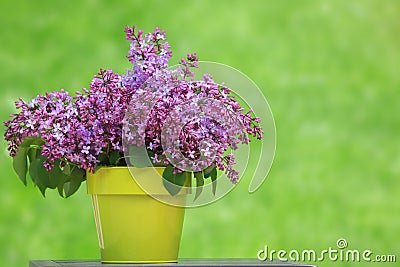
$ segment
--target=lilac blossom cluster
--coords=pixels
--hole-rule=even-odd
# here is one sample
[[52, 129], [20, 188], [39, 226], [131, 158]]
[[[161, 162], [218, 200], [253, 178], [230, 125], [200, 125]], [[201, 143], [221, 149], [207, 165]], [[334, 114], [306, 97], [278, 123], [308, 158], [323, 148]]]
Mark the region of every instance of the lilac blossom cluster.
[[95, 76], [90, 85], [90, 89], [82, 89], [83, 92], [78, 92], [75, 100], [75, 104], [80, 122], [85, 128], [90, 130], [90, 134], [88, 142], [81, 150], [81, 155], [87, 155], [90, 159], [87, 165], [80, 165], [81, 168], [93, 170], [100, 163], [98, 158], [101, 153], [109, 155], [111, 151], [118, 151], [122, 152], [122, 124], [123, 118], [131, 99], [131, 90], [126, 87], [121, 86], [121, 77], [117, 74], [110, 70], [102, 70]]
[[172, 55], [171, 48], [166, 40], [166, 32], [161, 30], [157, 27], [152, 34], [151, 32], [143, 36], [143, 30], [139, 30], [135, 33], [135, 27], [125, 27], [126, 39], [130, 41], [130, 48], [127, 57], [128, 59], [133, 65], [132, 69], [127, 71], [126, 75], [122, 76], [122, 85], [131, 89], [134, 90], [138, 89], [142, 84], [158, 70], [164, 69], [168, 67], [168, 62]]
[[43, 163], [49, 172], [53, 167], [52, 163], [57, 159], [61, 159], [61, 168], [68, 162], [78, 164], [82, 166], [86, 166], [95, 159], [93, 155], [84, 153], [87, 146], [90, 142], [90, 138], [91, 132], [80, 121], [77, 110], [74, 104], [74, 98], [70, 96], [68, 92], [61, 90], [39, 96], [27, 103], [21, 99], [15, 103], [16, 107], [22, 110], [17, 114], [11, 114], [12, 119], [5, 122], [6, 129], [5, 138], [9, 143], [8, 149], [13, 158], [18, 151], [19, 147], [27, 138], [32, 137], [41, 138], [43, 142], [41, 154], [48, 159]]
[[[21, 99], [15, 103], [20, 112], [11, 115], [12, 119], [5, 122], [6, 129], [5, 136], [10, 154], [13, 158], [24, 140], [29, 137], [37, 137], [43, 141], [41, 155], [47, 158], [44, 164], [48, 171], [52, 170], [55, 160], [60, 159], [60, 168], [68, 164], [92, 171], [101, 164], [100, 155], [110, 156], [113, 151], [117, 151], [122, 158], [124, 154], [123, 135], [128, 137], [128, 145], [145, 146], [147, 150], [154, 153], [152, 160], [155, 164], [168, 165], [175, 162], [179, 154], [194, 163], [193, 171], [200, 171], [205, 167], [214, 166], [225, 172], [233, 183], [238, 182], [238, 173], [233, 167], [235, 163], [233, 154], [228, 154], [229, 149], [235, 149], [239, 143], [248, 144], [250, 135], [261, 140], [263, 130], [258, 126], [259, 118], [253, 116], [251, 111], [246, 113], [237, 101], [230, 95], [231, 91], [228, 87], [216, 83], [209, 74], [201, 80], [194, 80], [192, 69], [198, 66], [197, 54], [190, 54], [180, 61], [180, 67], [174, 70], [167, 70], [168, 62], [172, 55], [165, 32], [156, 27], [154, 32], [144, 35], [142, 30], [135, 31], [135, 27], [126, 27], [126, 39], [130, 41], [130, 48], [127, 57], [134, 66], [124, 75], [120, 75], [110, 70], [101, 70], [93, 79], [88, 90], [84, 88], [73, 97], [63, 90], [39, 96], [27, 103]], [[186, 114], [181, 108], [188, 103], [197, 103], [195, 110], [209, 111], [209, 116], [199, 117], [194, 114]], [[205, 105], [198, 104], [200, 99], [212, 99], [225, 107], [226, 115], [211, 115], [217, 110], [221, 110], [221, 106]], [[178, 132], [162, 130], [169, 124], [181, 123], [185, 122]], [[164, 133], [176, 141], [164, 147], [161, 141]], [[231, 123], [229, 127], [220, 120], [228, 121], [234, 117], [237, 123]], [[178, 164], [175, 168], [175, 172], [181, 172], [186, 169]], [[124, 129], [124, 123], [130, 127]]]
[[210, 166], [215, 166], [220, 170], [225, 171], [229, 179], [236, 184], [238, 180], [238, 173], [233, 167], [235, 163], [234, 155], [225, 153], [230, 149], [236, 149], [239, 143], [247, 144], [249, 140], [248, 134], [260, 139], [262, 139], [262, 129], [258, 126], [259, 118], [251, 116], [251, 111], [242, 114], [244, 108], [230, 95], [231, 91], [228, 87], [216, 83], [210, 75], [205, 75], [201, 81], [192, 79], [194, 74], [190, 69], [198, 65], [196, 54], [189, 54], [186, 59], [181, 59], [181, 66], [174, 70], [164, 70], [156, 71], [153, 76], [144, 83], [140, 89], [136, 91], [135, 98], [128, 109], [124, 131], [127, 145], [145, 146], [154, 153], [153, 163], [165, 165], [172, 164], [176, 167], [175, 172], [188, 171], [198, 172]]
[[[197, 56], [194, 52], [181, 60], [178, 68], [173, 70], [157, 69], [153, 72], [151, 78], [147, 79], [135, 93], [135, 97], [128, 109], [126, 116], [126, 123], [123, 131], [126, 138], [126, 145], [146, 146], [146, 149], [155, 153], [152, 159], [154, 163], [163, 165], [174, 164], [175, 172], [189, 171], [198, 172], [210, 166], [215, 166], [220, 170], [225, 171], [229, 179], [235, 184], [238, 180], [238, 173], [233, 167], [235, 163], [233, 154], [225, 154], [230, 149], [236, 149], [238, 143], [248, 144], [249, 140], [248, 134], [260, 139], [262, 139], [262, 131], [258, 124], [259, 118], [251, 116], [251, 111], [242, 114], [244, 108], [230, 95], [231, 91], [228, 87], [216, 83], [210, 75], [204, 75], [203, 80], [193, 80], [194, 73], [192, 69], [198, 66]], [[211, 103], [199, 105], [199, 100], [212, 99]], [[220, 122], [232, 121], [229, 125]], [[220, 103], [216, 108], [212, 105], [216, 103]], [[139, 53], [131, 51], [129, 55]], [[202, 113], [208, 116], [198, 117]], [[223, 110], [230, 114], [222, 114]], [[213, 117], [210, 113], [218, 113]], [[188, 104], [195, 106], [184, 106]]]

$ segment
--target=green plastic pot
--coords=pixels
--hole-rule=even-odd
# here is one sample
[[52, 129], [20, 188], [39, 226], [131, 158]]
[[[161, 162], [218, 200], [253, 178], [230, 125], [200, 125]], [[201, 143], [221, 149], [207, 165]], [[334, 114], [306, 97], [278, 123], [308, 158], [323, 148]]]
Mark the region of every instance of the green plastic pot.
[[[156, 263], [177, 262], [185, 210], [184, 208], [167, 205], [153, 198], [144, 192], [135, 181], [127, 167], [103, 167], [94, 174], [87, 172], [87, 186], [88, 194], [92, 195], [94, 213], [101, 255], [102, 263]], [[149, 168], [135, 169], [135, 174], [142, 175], [154, 184], [154, 193], [169, 195], [163, 186], [161, 177]], [[181, 190], [177, 197], [183, 203], [185, 202], [187, 190]], [[161, 176], [164, 168], [155, 168]]]

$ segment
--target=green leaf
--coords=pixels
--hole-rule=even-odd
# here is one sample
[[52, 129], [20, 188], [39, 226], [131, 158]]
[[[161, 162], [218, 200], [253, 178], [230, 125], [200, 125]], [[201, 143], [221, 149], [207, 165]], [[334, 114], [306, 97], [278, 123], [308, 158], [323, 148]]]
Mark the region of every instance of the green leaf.
[[70, 177], [68, 182], [65, 182], [63, 188], [65, 193], [65, 197], [68, 197], [75, 193], [79, 188], [81, 184], [85, 179], [85, 172], [83, 169], [77, 168], [75, 167], [71, 173]]
[[39, 159], [36, 159], [32, 161], [29, 167], [29, 175], [31, 178], [31, 179], [36, 186], [37, 174], [37, 161], [39, 161]]
[[[73, 167], [72, 169], [68, 163], [62, 170], [60, 167], [60, 160], [56, 160], [53, 164], [53, 169], [49, 172], [47, 171], [43, 164], [47, 158], [40, 155], [31, 162], [29, 170], [29, 173], [33, 182], [39, 189], [45, 198], [45, 192], [47, 188], [53, 189], [57, 188], [60, 196], [64, 197], [64, 190], [67, 197], [76, 192], [80, 185], [81, 181], [85, 179], [85, 172], [81, 169]], [[68, 183], [67, 187], [64, 185]]]
[[203, 172], [199, 171], [201, 172], [194, 172], [194, 176], [196, 179], [196, 191], [194, 201], [199, 197], [203, 189], [204, 182], [203, 173]]
[[[130, 146], [129, 151], [129, 160], [132, 166], [140, 168], [144, 167], [148, 167], [152, 166], [151, 161], [148, 157], [148, 154], [143, 154], [144, 147]], [[146, 157], [147, 155], [147, 159]]]
[[109, 165], [109, 160], [108, 156], [104, 153], [102, 153], [98, 155], [98, 160], [99, 160], [101, 165], [104, 166]]
[[24, 147], [20, 147], [18, 151], [14, 157], [13, 158], [13, 168], [16, 173], [25, 186], [26, 185], [27, 185], [26, 179], [27, 169], [27, 153], [28, 149]]
[[63, 169], [57, 185], [57, 189], [59, 194], [61, 197], [65, 198], [64, 191], [64, 184], [70, 180], [71, 171], [73, 167], [71, 167], [71, 165], [67, 163], [67, 165], [63, 167]]
[[215, 169], [215, 165], [214, 164], [210, 166], [203, 170], [204, 176], [204, 178], [209, 178], [211, 174], [211, 172]]
[[60, 182], [60, 180], [64, 180], [63, 175], [65, 175], [59, 166], [61, 161], [59, 159], [54, 162], [52, 170], [49, 173], [43, 165], [43, 163], [46, 158], [44, 156], [41, 160], [41, 166], [37, 166], [37, 172], [38, 178], [41, 182], [41, 186], [44, 186], [48, 188], [55, 189], [58, 185]]
[[212, 182], [212, 190], [214, 197], [216, 193], [217, 181], [217, 171], [215, 167], [211, 172], [210, 174]]
[[80, 185], [76, 180], [75, 178], [73, 183], [72, 180], [64, 183], [63, 186], [63, 190], [65, 194], [65, 198], [67, 198], [74, 194], [78, 189], [79, 189]]
[[[66, 182], [66, 180], [61, 180], [57, 186], [57, 188], [58, 192], [61, 197], [65, 198], [64, 191], [64, 185]], [[66, 177], [65, 175], [62, 177]]]
[[73, 169], [71, 175], [74, 176], [82, 177], [84, 180], [86, 176], [86, 171], [83, 169], [76, 167], [74, 168]]
[[173, 174], [174, 168], [170, 163], [165, 169], [162, 176], [163, 176], [163, 185], [172, 196], [176, 195], [181, 189], [185, 182], [187, 177], [186, 172], [179, 173]]
[[63, 172], [62, 170], [63, 174], [65, 174], [67, 176], [69, 176], [71, 174], [71, 170], [72, 168], [70, 164], [67, 164], [67, 165], [63, 167]]
[[148, 157], [151, 158], [155, 156], [155, 153], [153, 151], [149, 150], [147, 150]]
[[121, 158], [118, 150], [113, 150], [110, 154], [109, 159], [110, 165], [115, 166], [117, 166], [118, 160]]
[[61, 161], [59, 159], [55, 161], [53, 165], [54, 165], [53, 169], [49, 172], [48, 171], [49, 177], [49, 182], [47, 185], [49, 188], [54, 189], [57, 187], [61, 180], [63, 180], [63, 172], [60, 167], [60, 163]]
[[41, 150], [34, 147], [29, 147], [27, 151], [27, 154], [30, 162], [32, 162], [37, 156], [38, 152], [42, 151]]
[[45, 143], [41, 138], [33, 136], [29, 137], [25, 137], [23, 141], [19, 146], [19, 147], [23, 147], [28, 148], [32, 145], [41, 146]]
[[31, 162], [29, 170], [29, 173], [33, 182], [39, 189], [44, 197], [45, 197], [45, 192], [49, 183], [49, 173], [48, 173], [43, 165], [43, 163], [46, 159], [46, 157], [42, 156], [35, 158], [33, 162]]
[[99, 165], [94, 168], [94, 173], [95, 173], [104, 166]]

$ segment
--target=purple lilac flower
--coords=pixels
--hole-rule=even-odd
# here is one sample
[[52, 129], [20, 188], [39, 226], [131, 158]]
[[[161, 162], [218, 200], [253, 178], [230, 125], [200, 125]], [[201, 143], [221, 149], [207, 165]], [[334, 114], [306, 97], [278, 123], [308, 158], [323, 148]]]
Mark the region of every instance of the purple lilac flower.
[[149, 33], [144, 36], [142, 30], [138, 30], [137, 35], [135, 31], [135, 26], [125, 28], [126, 36], [127, 40], [131, 41], [129, 52], [126, 56], [133, 65], [132, 69], [127, 71], [126, 75], [122, 77], [122, 85], [133, 90], [137, 89], [150, 77], [158, 70], [168, 68], [168, 62], [172, 55], [169, 44], [166, 40], [166, 32], [156, 28], [153, 33]]
[[103, 149], [122, 151], [121, 140], [122, 119], [125, 112], [127, 104], [130, 100], [130, 96], [129, 92], [126, 88], [121, 86], [121, 79], [119, 75], [110, 70], [101, 70], [93, 79], [90, 85], [90, 89], [82, 89], [83, 92], [78, 92], [75, 101], [78, 115], [84, 128], [89, 130], [87, 142], [82, 145], [81, 154], [87, 154], [95, 156], [88, 163], [89, 169], [93, 171], [97, 164], [99, 163], [97, 159]]
[[[129, 144], [140, 146], [145, 145], [147, 149], [153, 151], [155, 155], [153, 159], [155, 163], [161, 162], [165, 165], [173, 163], [179, 171], [184, 171], [188, 161], [179, 159], [179, 154], [193, 161], [191, 167], [193, 171], [199, 171], [214, 164], [219, 170], [224, 170], [233, 183], [238, 183], [238, 172], [232, 168], [235, 163], [233, 154], [224, 155], [229, 148], [236, 149], [239, 142], [246, 144], [250, 141], [247, 134], [252, 135], [260, 139], [262, 132], [258, 125], [259, 119], [251, 116], [251, 112], [243, 114], [243, 109], [233, 97], [229, 95], [230, 89], [215, 83], [210, 75], [205, 75], [203, 80], [197, 81], [189, 78], [194, 75], [190, 68], [197, 66], [197, 56], [189, 53], [187, 60], [181, 59], [181, 67], [175, 70], [163, 70], [157, 71], [136, 92], [134, 100], [128, 110], [124, 132]], [[196, 103], [197, 99], [211, 99], [223, 105], [222, 110], [229, 110], [231, 115], [214, 119], [207, 117], [197, 118], [187, 122], [187, 118], [194, 118], [196, 114], [190, 113], [195, 107], [181, 107], [187, 103]], [[236, 118], [237, 123], [232, 123], [230, 129], [223, 128], [217, 119], [226, 120], [230, 117]], [[179, 127], [171, 127], [171, 131], [167, 133], [167, 138], [163, 138], [162, 134], [164, 129], [170, 125], [179, 125], [181, 119], [186, 122], [181, 132]], [[212, 104], [207, 106], [211, 111], [220, 112], [221, 106], [213, 108]], [[173, 140], [177, 143], [162, 144], [162, 140]], [[171, 115], [178, 108], [182, 109], [177, 114]], [[174, 128], [179, 130], [180, 132], [174, 132]], [[171, 162], [175, 158], [180, 160]], [[201, 142], [208, 139], [210, 142]], [[185, 113], [186, 109], [189, 113]]]
[[27, 137], [36, 137], [41, 138], [44, 142], [41, 154], [48, 159], [43, 163], [49, 172], [53, 167], [52, 163], [57, 159], [64, 161], [68, 161], [86, 167], [86, 163], [90, 157], [83, 157], [80, 153], [80, 147], [86, 139], [88, 132], [81, 123], [78, 117], [77, 111], [73, 103], [73, 99], [68, 92], [62, 90], [38, 96], [30, 102], [26, 103], [21, 99], [16, 103], [16, 107], [22, 110], [17, 114], [13, 114], [12, 119], [5, 122], [6, 129], [5, 138], [9, 143], [8, 149], [11, 156], [15, 156], [18, 150], [18, 148]]
[[[101, 70], [93, 79], [88, 90], [84, 88], [73, 97], [63, 90], [39, 96], [27, 103], [21, 99], [15, 103], [20, 112], [11, 115], [12, 119], [5, 122], [6, 129], [5, 136], [11, 156], [15, 156], [24, 139], [31, 137], [37, 137], [43, 140], [41, 154], [47, 158], [43, 165], [50, 171], [55, 160], [60, 159], [62, 165], [70, 163], [93, 172], [100, 163], [98, 155], [112, 151], [123, 153], [122, 138], [123, 134], [131, 145], [143, 145], [155, 154], [152, 158], [154, 163], [168, 165], [171, 159], [177, 158], [179, 154], [192, 161], [199, 168], [213, 165], [225, 172], [233, 183], [238, 182], [238, 172], [233, 169], [235, 162], [233, 154], [227, 154], [229, 149], [236, 149], [239, 143], [247, 144], [251, 135], [261, 140], [263, 132], [259, 126], [259, 118], [253, 117], [251, 109], [247, 114], [237, 101], [230, 94], [231, 90], [227, 86], [216, 84], [210, 75], [205, 75], [202, 80], [193, 80], [193, 69], [199, 65], [196, 53], [190, 55], [180, 61], [180, 67], [174, 70], [167, 70], [168, 62], [172, 55], [165, 32], [156, 27], [154, 32], [144, 35], [142, 30], [135, 31], [135, 27], [126, 27], [126, 39], [130, 41], [130, 48], [127, 57], [134, 66], [122, 76], [110, 70]], [[211, 116], [197, 117], [178, 108], [189, 103], [199, 108], [200, 99], [211, 99], [215, 102], [207, 105]], [[170, 123], [181, 123], [182, 119], [186, 122], [179, 132], [170, 131], [175, 143], [167, 147], [163, 147], [162, 142], [163, 129]], [[225, 120], [236, 119], [239, 123], [231, 123], [232, 127], [227, 127], [216, 117], [212, 117], [212, 112], [217, 113], [223, 110], [219, 105], [223, 105], [227, 110], [226, 114], [219, 115]], [[177, 165], [175, 171], [180, 172], [185, 170]]]

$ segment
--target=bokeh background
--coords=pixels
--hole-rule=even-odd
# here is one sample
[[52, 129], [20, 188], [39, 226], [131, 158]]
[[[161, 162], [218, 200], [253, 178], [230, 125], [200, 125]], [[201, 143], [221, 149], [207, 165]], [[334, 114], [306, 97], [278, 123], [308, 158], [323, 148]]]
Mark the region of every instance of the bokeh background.
[[[122, 73], [130, 65], [124, 57], [129, 47], [123, 32], [124, 26], [134, 24], [148, 32], [159, 26], [165, 30], [175, 53], [171, 63], [177, 63], [181, 56], [196, 51], [201, 59], [224, 63], [245, 72], [261, 88], [273, 111], [277, 129], [277, 151], [273, 166], [265, 184], [254, 195], [247, 192], [250, 177], [244, 177], [238, 187], [220, 201], [208, 206], [187, 211], [179, 257], [256, 257], [257, 251], [267, 245], [272, 249], [310, 249], [321, 250], [336, 246], [337, 238], [346, 238], [350, 249], [370, 249], [376, 254], [395, 254], [400, 262], [400, 142], [400, 93], [400, 2], [395, 0], [335, 1], [199, 1], [6, 1], [0, 3], [0, 114], [2, 122], [14, 111], [13, 102], [18, 98], [30, 99], [45, 92], [63, 88], [72, 92], [88, 86], [93, 75], [103, 66]], [[100, 258], [90, 200], [83, 186], [78, 194], [66, 200], [49, 191], [45, 200], [31, 183], [26, 189], [13, 172], [3, 141], [0, 163], [0, 266], [27, 266], [30, 259], [87, 259]], [[319, 266], [364, 266], [366, 263], [332, 263], [327, 260]], [[379, 266], [396, 266], [386, 262]]]

